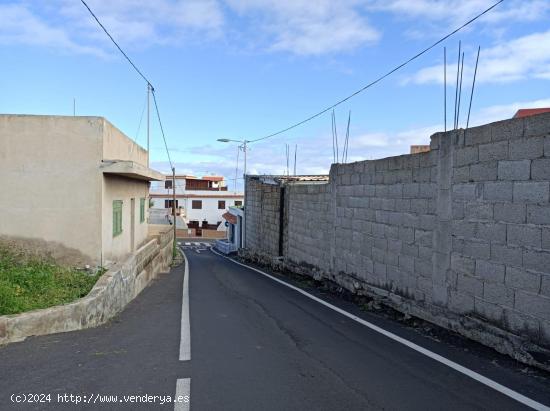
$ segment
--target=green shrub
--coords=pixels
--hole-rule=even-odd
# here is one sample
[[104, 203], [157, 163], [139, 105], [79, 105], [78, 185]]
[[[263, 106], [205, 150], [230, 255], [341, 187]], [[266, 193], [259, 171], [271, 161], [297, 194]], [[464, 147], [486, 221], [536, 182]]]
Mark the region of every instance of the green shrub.
[[44, 258], [28, 255], [0, 245], [0, 315], [11, 314], [68, 303], [84, 296], [90, 291], [103, 271], [91, 275], [85, 271], [61, 266]]

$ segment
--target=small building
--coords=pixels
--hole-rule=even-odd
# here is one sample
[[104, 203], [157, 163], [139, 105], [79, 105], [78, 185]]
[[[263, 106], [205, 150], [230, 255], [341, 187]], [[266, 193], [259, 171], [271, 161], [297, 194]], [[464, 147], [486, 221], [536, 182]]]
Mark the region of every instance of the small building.
[[226, 239], [216, 241], [216, 247], [217, 249], [227, 254], [237, 251], [244, 246], [244, 211], [243, 207], [231, 206], [228, 210], [222, 217], [223, 217], [227, 226], [227, 235]]
[[81, 117], [30, 115], [0, 115], [0, 185], [2, 192], [0, 199], [0, 239], [35, 250], [39, 249], [62, 261], [74, 265], [107, 266], [122, 259], [146, 242], [148, 235], [147, 221], [149, 181], [164, 181], [164, 176], [148, 167], [148, 152], [134, 142], [102, 117]]
[[[181, 217], [190, 232], [188, 236], [209, 236], [216, 237], [225, 236], [224, 225], [220, 226], [223, 221], [223, 215], [230, 206], [242, 206], [244, 199], [243, 193], [228, 190], [224, 177], [220, 176], [205, 176], [200, 178], [188, 175], [175, 175], [176, 214]], [[152, 209], [155, 215], [162, 215], [171, 216], [173, 202], [172, 175], [166, 175], [166, 181], [151, 183], [150, 196], [152, 200]]]

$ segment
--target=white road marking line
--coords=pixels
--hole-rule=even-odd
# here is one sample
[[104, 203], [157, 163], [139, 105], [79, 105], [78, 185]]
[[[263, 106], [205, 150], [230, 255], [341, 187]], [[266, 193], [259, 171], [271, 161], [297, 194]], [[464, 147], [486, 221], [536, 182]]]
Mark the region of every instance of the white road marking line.
[[234, 263], [259, 273], [268, 278], [274, 281], [292, 289], [305, 296], [379, 333], [416, 351], [469, 377], [533, 409], [538, 410], [550, 411], [550, 407], [529, 398], [474, 371], [469, 369], [442, 356], [420, 346], [384, 329], [327, 302], [301, 289], [260, 270], [242, 263], [238, 262], [211, 249], [214, 254], [229, 260]]
[[200, 246], [200, 242], [193, 242], [193, 246]]
[[189, 242], [185, 242], [185, 246], [189, 246], [192, 244]]
[[[183, 379], [178, 379], [176, 383], [176, 391], [174, 407], [174, 411], [190, 411], [190, 400], [191, 402], [190, 393], [190, 388], [191, 378], [185, 378]], [[177, 400], [182, 400], [181, 402]]]
[[182, 251], [185, 261], [182, 301], [181, 319], [180, 340], [180, 346], [179, 361], [189, 361], [191, 357], [190, 323], [189, 308], [189, 274], [190, 276], [188, 261], [182, 249]]

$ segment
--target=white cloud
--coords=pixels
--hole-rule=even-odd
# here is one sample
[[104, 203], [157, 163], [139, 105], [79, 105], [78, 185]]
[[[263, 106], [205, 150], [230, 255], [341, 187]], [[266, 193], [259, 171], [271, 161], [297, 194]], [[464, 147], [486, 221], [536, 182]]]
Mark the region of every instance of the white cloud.
[[[225, 18], [217, 0], [151, 0], [87, 0], [90, 7], [113, 36], [123, 47], [140, 48], [158, 44], [178, 44], [190, 38], [202, 40], [221, 36]], [[18, 44], [47, 47], [65, 52], [94, 54], [100, 56], [105, 56], [112, 51], [112, 45], [80, 1], [68, 0], [53, 0], [49, 2], [34, 3], [32, 7], [25, 1], [0, 5], [0, 43], [13, 45]]]
[[254, 29], [268, 37], [269, 49], [277, 51], [284, 51], [299, 55], [317, 55], [351, 51], [365, 45], [372, 44], [378, 41], [380, 37], [380, 33], [372, 27], [364, 15], [360, 13], [358, 1], [350, 0], [335, 1], [327, 0], [319, 0], [314, 2], [307, 0], [227, 0], [228, 5], [240, 15], [251, 19]]
[[[549, 69], [550, 63], [550, 31], [535, 33], [504, 42], [485, 50], [481, 50], [477, 81], [484, 83], [499, 83], [517, 81], [531, 78], [550, 79]], [[427, 84], [443, 84], [443, 64], [425, 67], [406, 79], [404, 83]], [[470, 62], [465, 62], [464, 78], [469, 83], [474, 71], [475, 55], [471, 52], [469, 56], [464, 58]], [[453, 73], [456, 73], [456, 64], [448, 64], [447, 70], [448, 82], [452, 80]]]
[[[449, 0], [445, 1], [437, 0], [366, 0], [369, 10], [392, 12], [403, 18], [416, 19], [422, 18], [441, 23], [463, 23], [488, 8], [496, 2], [495, 0]], [[483, 16], [481, 21], [488, 23], [493, 23], [517, 21], [531, 21], [543, 19], [545, 14], [550, 12], [550, 3], [545, 0], [510, 0], [500, 4]]]
[[0, 5], [0, 44], [11, 45], [19, 44], [33, 46], [45, 47], [59, 49], [70, 52], [86, 54], [92, 54], [100, 56], [106, 55], [97, 47], [81, 45], [73, 41], [66, 31], [61, 28], [48, 24], [30, 11], [22, 5], [10, 4]]

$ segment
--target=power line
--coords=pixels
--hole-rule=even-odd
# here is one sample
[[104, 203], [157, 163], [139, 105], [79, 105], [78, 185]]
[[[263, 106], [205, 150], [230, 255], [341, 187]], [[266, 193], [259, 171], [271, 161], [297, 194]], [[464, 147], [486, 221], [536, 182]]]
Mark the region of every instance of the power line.
[[152, 86], [152, 84], [138, 68], [128, 56], [122, 49], [103, 25], [84, 0], [81, 0], [82, 4], [87, 8], [89, 12], [94, 18], [99, 25], [122, 54], [131, 65], [134, 69], [148, 84]]
[[171, 159], [166, 140], [160, 115], [157, 102], [155, 90], [151, 85], [152, 94], [159, 123], [161, 131], [168, 158], [171, 168], [174, 168]]
[[314, 119], [331, 110], [371, 87], [383, 80], [392, 74], [410, 63], [426, 53], [450, 37], [478, 19], [490, 11], [505, 0], [500, 0], [462, 25], [423, 50], [396, 67], [350, 95], [340, 100], [334, 104], [311, 116], [286, 128], [268, 135], [255, 139], [247, 141], [251, 143], [271, 138], [286, 132]]
[[173, 166], [167, 144], [163, 127], [159, 111], [155, 93], [155, 89], [152, 84], [145, 75], [144, 75], [123, 50], [114, 39], [105, 27], [84, 0], [81, 0], [82, 4], [86, 7], [89, 12], [113, 43], [134, 69], [146, 82], [152, 93], [156, 110], [157, 116], [159, 123], [166, 151], [171, 168], [173, 168]]

